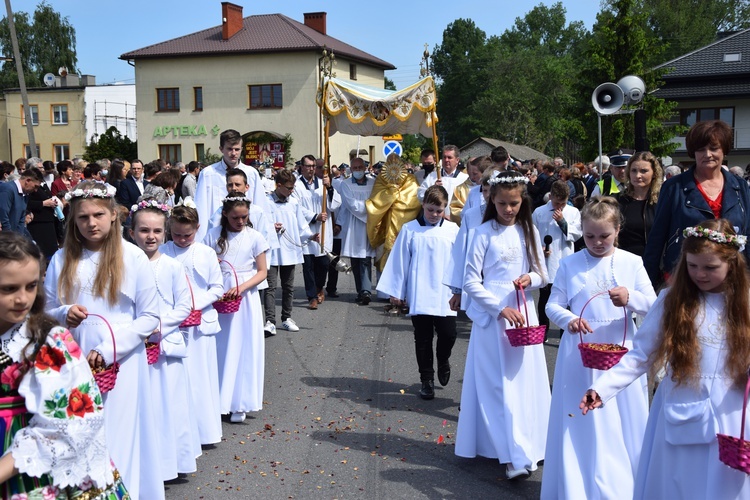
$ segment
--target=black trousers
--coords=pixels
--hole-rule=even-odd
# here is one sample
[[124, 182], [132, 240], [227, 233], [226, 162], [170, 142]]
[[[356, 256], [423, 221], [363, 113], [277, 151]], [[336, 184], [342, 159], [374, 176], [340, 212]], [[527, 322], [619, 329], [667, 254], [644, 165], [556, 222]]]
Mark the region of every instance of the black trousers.
[[438, 364], [448, 361], [457, 336], [455, 315], [446, 317], [425, 315], [415, 315], [410, 317], [414, 328], [415, 350], [421, 381], [433, 381], [435, 374], [433, 352], [433, 338], [437, 333], [437, 340], [435, 354], [437, 358]]
[[548, 301], [550, 297], [551, 293], [552, 284], [551, 283], [539, 289], [538, 314], [539, 324], [549, 327], [549, 320], [546, 314], [545, 308]]
[[329, 259], [327, 255], [319, 256], [315, 256], [311, 254], [302, 255], [304, 259], [303, 266], [303, 275], [305, 288], [308, 301], [317, 297], [318, 291], [322, 289], [325, 285], [328, 272], [329, 263]]

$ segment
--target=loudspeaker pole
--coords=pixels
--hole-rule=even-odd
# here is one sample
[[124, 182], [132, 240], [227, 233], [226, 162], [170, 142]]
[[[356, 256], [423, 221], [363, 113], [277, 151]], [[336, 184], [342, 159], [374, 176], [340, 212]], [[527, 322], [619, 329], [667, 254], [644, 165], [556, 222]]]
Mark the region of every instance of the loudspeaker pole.
[[601, 178], [603, 174], [603, 165], [602, 154], [603, 156], [602, 147], [602, 117], [601, 113], [597, 112], [598, 122], [598, 138], [599, 164], [598, 168], [599, 172], [599, 177]]

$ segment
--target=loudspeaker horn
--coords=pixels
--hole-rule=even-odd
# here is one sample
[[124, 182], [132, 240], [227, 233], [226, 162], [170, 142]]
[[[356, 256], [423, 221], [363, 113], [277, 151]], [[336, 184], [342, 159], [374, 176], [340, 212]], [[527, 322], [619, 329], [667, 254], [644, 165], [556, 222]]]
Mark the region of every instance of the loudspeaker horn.
[[639, 103], [643, 98], [645, 91], [645, 83], [640, 77], [632, 75], [628, 75], [618, 80], [617, 85], [622, 90], [625, 99], [624, 104], [628, 105]]
[[608, 82], [599, 85], [594, 91], [592, 95], [592, 104], [595, 110], [598, 113], [602, 115], [607, 115], [615, 113], [623, 106], [625, 97], [622, 89], [618, 85]]

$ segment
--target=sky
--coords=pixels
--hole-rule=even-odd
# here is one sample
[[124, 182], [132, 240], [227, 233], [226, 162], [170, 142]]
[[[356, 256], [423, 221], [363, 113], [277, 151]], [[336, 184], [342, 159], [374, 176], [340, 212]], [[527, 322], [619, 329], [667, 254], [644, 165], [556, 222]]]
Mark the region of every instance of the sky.
[[[385, 73], [401, 89], [419, 80], [419, 63], [427, 42], [430, 52], [441, 42], [443, 30], [458, 18], [470, 19], [489, 36], [499, 35], [513, 26], [515, 20], [539, 4], [552, 5], [552, 1], [522, 0], [409, 1], [405, 2], [318, 0], [282, 0], [268, 2], [233, 0], [243, 7], [243, 17], [260, 14], [280, 13], [302, 23], [304, 12], [327, 12], [327, 34], [389, 62], [398, 68]], [[121, 54], [209, 28], [221, 25], [221, 2], [206, 0], [130, 0], [123, 2], [108, 0], [47, 0], [54, 9], [69, 20], [76, 30], [78, 65], [81, 73], [95, 75], [97, 84], [134, 83], [134, 69], [125, 61], [118, 59]], [[600, 7], [600, 0], [564, 0], [568, 21], [581, 20], [590, 30]], [[24, 11], [32, 14], [40, 0], [11, 0], [13, 12]]]

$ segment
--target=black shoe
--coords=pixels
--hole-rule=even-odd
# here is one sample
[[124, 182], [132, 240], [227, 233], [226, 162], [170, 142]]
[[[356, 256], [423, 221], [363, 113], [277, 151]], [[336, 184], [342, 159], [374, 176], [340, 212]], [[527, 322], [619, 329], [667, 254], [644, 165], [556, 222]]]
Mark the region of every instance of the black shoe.
[[371, 301], [371, 294], [367, 293], [364, 293], [362, 296], [361, 301], [362, 305], [368, 305]]
[[362, 295], [357, 295], [357, 297], [355, 299], [355, 303], [361, 304], [362, 302]]
[[332, 291], [326, 290], [327, 294], [329, 298], [339, 298], [340, 296], [336, 291]]
[[451, 372], [450, 362], [446, 361], [438, 364], [438, 368], [437, 372], [438, 378], [439, 383], [444, 387], [449, 383]]
[[427, 381], [422, 381], [422, 387], [419, 393], [420, 397], [425, 400], [433, 400], [435, 395], [434, 390], [434, 383], [431, 379]]

